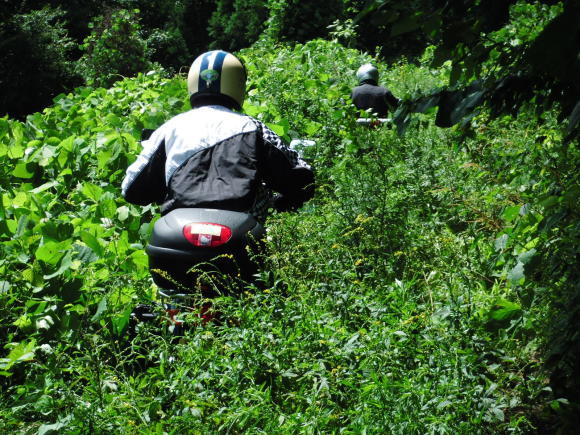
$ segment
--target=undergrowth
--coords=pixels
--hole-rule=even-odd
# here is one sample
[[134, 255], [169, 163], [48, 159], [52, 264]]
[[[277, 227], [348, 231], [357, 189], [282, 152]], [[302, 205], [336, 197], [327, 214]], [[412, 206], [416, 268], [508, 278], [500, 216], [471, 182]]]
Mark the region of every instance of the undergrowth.
[[[185, 78], [153, 74], [125, 80], [108, 90], [84, 88], [58, 98], [53, 107], [29, 117], [26, 123], [0, 119], [0, 155], [9, 163], [0, 168], [0, 254], [0, 336], [5, 344], [0, 363], [0, 430], [14, 432], [168, 433], [245, 432], [251, 433], [324, 432], [369, 433], [524, 433], [550, 429], [554, 418], [574, 406], [565, 382], [572, 382], [562, 355], [572, 359], [570, 325], [574, 314], [557, 309], [572, 296], [577, 187], [573, 175], [578, 155], [574, 144], [563, 145], [556, 121], [548, 115], [537, 125], [524, 113], [516, 119], [489, 120], [483, 113], [468, 128], [443, 130], [434, 126], [432, 114], [417, 115], [402, 138], [389, 125], [374, 129], [357, 126], [349, 97], [355, 69], [371, 57], [323, 40], [302, 45], [270, 47], [262, 43], [241, 53], [250, 74], [250, 90], [244, 111], [265, 121], [285, 139], [310, 138], [318, 144], [304, 153], [317, 171], [317, 196], [295, 213], [272, 214], [268, 222], [268, 251], [259, 286], [248, 284], [240, 298], [220, 297], [214, 304], [231, 322], [192, 327], [179, 341], [155, 326], [143, 325], [129, 338], [129, 313], [138, 302], [157, 302], [157, 292], [149, 277], [144, 249], [157, 208], [135, 207], [120, 199], [119, 184], [129, 163], [139, 151], [138, 139], [141, 128], [154, 128], [186, 107]], [[402, 62], [380, 66], [384, 82], [401, 98], [439, 86], [448, 73]], [[550, 346], [550, 322], [563, 321], [560, 350]], [[547, 383], [546, 354], [562, 374], [563, 384]]]

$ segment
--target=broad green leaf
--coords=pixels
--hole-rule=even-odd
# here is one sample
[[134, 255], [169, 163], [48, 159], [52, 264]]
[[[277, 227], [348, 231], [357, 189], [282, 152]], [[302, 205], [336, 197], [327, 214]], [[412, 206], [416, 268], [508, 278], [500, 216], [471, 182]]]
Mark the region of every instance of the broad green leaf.
[[18, 229], [18, 221], [14, 219], [9, 219], [5, 221], [6, 225], [6, 228], [10, 234], [15, 234], [17, 229]]
[[60, 220], [51, 220], [43, 223], [40, 227], [40, 231], [43, 236], [47, 239], [51, 239], [55, 241], [60, 242], [64, 241], [70, 238], [74, 231], [74, 227], [71, 222], [67, 222]]
[[34, 175], [34, 163], [29, 163], [21, 162], [17, 164], [12, 172], [12, 175], [19, 178], [28, 179], [32, 178]]
[[31, 151], [36, 149], [42, 146], [42, 142], [39, 140], [31, 140], [33, 141], [29, 141], [27, 145], [27, 154], [30, 154]]
[[13, 123], [12, 126], [12, 131], [11, 131], [13, 139], [10, 144], [8, 148], [7, 156], [12, 159], [19, 159], [23, 157], [25, 149], [23, 145], [23, 137], [24, 131], [21, 123]]
[[25, 329], [29, 328], [32, 324], [32, 320], [28, 314], [23, 314], [11, 324], [15, 326], [20, 329]]
[[64, 150], [71, 152], [73, 151], [75, 136], [70, 136], [60, 142], [58, 146]]
[[308, 136], [312, 136], [319, 132], [322, 127], [322, 125], [314, 121], [312, 121], [307, 124], [305, 131]]
[[8, 120], [8, 116], [7, 115], [3, 117], [0, 117], [0, 138], [2, 138], [6, 136], [10, 129], [10, 125]]
[[129, 208], [126, 206], [122, 206], [117, 209], [117, 215], [119, 220], [123, 222], [124, 221], [129, 217]]
[[92, 183], [83, 183], [82, 189], [82, 193], [88, 198], [91, 199], [95, 202], [98, 203], [100, 200], [101, 196], [103, 192], [102, 188]]
[[52, 136], [45, 140], [45, 145], [52, 146], [58, 145], [61, 143], [61, 139], [59, 137], [55, 136]]
[[98, 321], [101, 317], [103, 313], [107, 310], [107, 300], [105, 296], [99, 303], [96, 312], [91, 319], [91, 321]]
[[112, 318], [111, 321], [114, 328], [116, 334], [120, 336], [123, 332], [129, 323], [132, 310], [132, 307], [130, 307], [123, 312], [123, 313]]
[[345, 111], [343, 110], [334, 110], [331, 115], [333, 120], [339, 120], [345, 117]]
[[522, 206], [511, 206], [509, 207], [505, 207], [507, 208], [503, 211], [502, 216], [503, 220], [504, 220], [509, 223], [513, 221], [519, 214], [521, 207]]
[[100, 257], [104, 256], [103, 255], [103, 248], [98, 240], [95, 236], [90, 233], [86, 231], [82, 231], [80, 234], [81, 238], [86, 245], [91, 248], [94, 253]]
[[516, 303], [502, 299], [497, 301], [490, 310], [489, 314], [489, 318], [498, 321], [503, 321], [512, 318], [521, 312], [521, 306]]
[[69, 422], [72, 418], [72, 415], [70, 415], [61, 420], [57, 421], [56, 423], [48, 424], [44, 424], [39, 427], [36, 435], [51, 435], [66, 432], [66, 428]]
[[105, 151], [100, 151], [97, 155], [98, 169], [101, 170], [111, 163], [110, 162], [111, 158], [113, 154], [112, 151], [108, 150], [103, 150]]
[[319, 84], [317, 80], [311, 79], [306, 79], [308, 80], [304, 80], [304, 86], [308, 89], [313, 89], [319, 86]]
[[54, 273], [50, 274], [44, 275], [44, 279], [48, 280], [53, 278], [62, 274], [70, 268], [72, 264], [72, 258], [71, 251], [68, 251], [62, 259], [61, 262], [60, 266]]
[[61, 171], [58, 175], [59, 180], [60, 179], [64, 178], [64, 176], [69, 176], [74, 174], [70, 168], [65, 168], [65, 169]]
[[71, 244], [70, 239], [62, 242], [58, 242], [50, 241], [42, 245], [36, 250], [35, 255], [37, 259], [51, 265], [56, 265], [61, 258], [65, 255], [65, 251]]
[[11, 350], [6, 358], [0, 358], [0, 370], [6, 371], [10, 369], [16, 363], [29, 361], [33, 359], [37, 348], [35, 339], [29, 342], [23, 342], [19, 343]]
[[283, 120], [277, 124], [273, 124], [269, 123], [267, 125], [271, 130], [279, 136], [284, 136], [287, 134], [289, 127], [288, 121], [284, 120]]
[[148, 267], [148, 258], [145, 252], [141, 250], [133, 252], [130, 256], [130, 258], [134, 264], [140, 268], [145, 269], [149, 268]]
[[246, 101], [245, 103], [244, 101], [243, 111], [250, 116], [255, 117], [257, 117], [261, 112], [258, 106], [253, 105]]
[[520, 283], [522, 279], [526, 278], [525, 277], [524, 268], [524, 263], [520, 262], [518, 262], [514, 268], [510, 270], [507, 277], [510, 282], [515, 285]]
[[18, 224], [16, 230], [14, 234], [18, 237], [21, 237], [26, 231], [28, 227], [28, 225], [30, 221], [29, 217], [27, 215], [23, 215], [18, 219]]
[[86, 264], [96, 261], [99, 257], [97, 255], [94, 250], [87, 246], [79, 244], [75, 244], [73, 247], [76, 254], [75, 259], [80, 261]]
[[29, 204], [30, 203], [29, 199], [29, 195], [25, 192], [20, 191], [16, 193], [15, 197], [10, 201], [9, 199], [8, 202], [8, 206], [12, 205], [14, 207], [23, 207]]
[[103, 197], [100, 201], [99, 205], [100, 217], [107, 218], [114, 218], [116, 214], [117, 210], [117, 206], [114, 200], [110, 198], [103, 195]]

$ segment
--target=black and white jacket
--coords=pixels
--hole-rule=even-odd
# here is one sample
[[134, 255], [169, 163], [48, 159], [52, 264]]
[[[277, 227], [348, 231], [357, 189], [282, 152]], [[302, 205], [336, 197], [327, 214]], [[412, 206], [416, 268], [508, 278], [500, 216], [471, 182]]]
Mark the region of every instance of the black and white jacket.
[[122, 193], [127, 201], [140, 205], [160, 202], [162, 215], [176, 208], [193, 207], [215, 208], [248, 212], [263, 222], [272, 197], [272, 190], [280, 193], [288, 205], [297, 207], [314, 195], [314, 174], [310, 167], [298, 157], [297, 153], [284, 145], [280, 138], [261, 122], [249, 116], [238, 113], [219, 105], [198, 107], [176, 116], [154, 131], [150, 138], [142, 142], [143, 149], [135, 162], [130, 165], [122, 185]]

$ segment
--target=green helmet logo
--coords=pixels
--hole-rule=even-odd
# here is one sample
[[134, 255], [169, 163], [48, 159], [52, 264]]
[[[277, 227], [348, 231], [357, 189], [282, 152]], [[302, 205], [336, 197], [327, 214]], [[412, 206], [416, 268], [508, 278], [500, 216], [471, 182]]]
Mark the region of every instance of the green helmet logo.
[[200, 78], [207, 82], [206, 83], [207, 87], [211, 86], [212, 82], [218, 79], [219, 77], [219, 72], [213, 69], [206, 69], [200, 72]]
[[[187, 80], [187, 87], [190, 97], [190, 101], [193, 107], [197, 107], [198, 103], [204, 105], [208, 105], [208, 96], [215, 97], [219, 96], [231, 99], [226, 102], [239, 110], [243, 104], [245, 93], [246, 71], [241, 61], [236, 57], [230, 53], [220, 50], [214, 50], [202, 54], [195, 59], [190, 68]], [[222, 102], [226, 101], [222, 98]]]

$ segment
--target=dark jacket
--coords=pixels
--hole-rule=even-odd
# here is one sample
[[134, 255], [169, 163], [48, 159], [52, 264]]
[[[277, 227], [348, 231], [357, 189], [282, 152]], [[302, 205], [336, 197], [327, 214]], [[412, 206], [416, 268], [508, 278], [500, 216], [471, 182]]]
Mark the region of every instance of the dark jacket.
[[134, 204], [144, 205], [155, 202], [161, 204], [161, 213], [165, 214], [176, 208], [199, 207], [248, 212], [263, 222], [271, 202], [273, 190], [282, 194], [287, 208], [297, 207], [314, 195], [314, 174], [310, 167], [298, 157], [297, 153], [285, 146], [279, 137], [258, 120], [218, 105], [199, 107], [176, 116], [157, 129], [148, 140], [143, 141], [143, 150], [128, 170], [122, 185], [122, 193], [126, 200]]
[[371, 81], [366, 81], [353, 89], [351, 96], [352, 101], [357, 108], [363, 111], [370, 109], [380, 117], [386, 117], [389, 112], [393, 112], [397, 107], [399, 100], [386, 88], [375, 84]]

